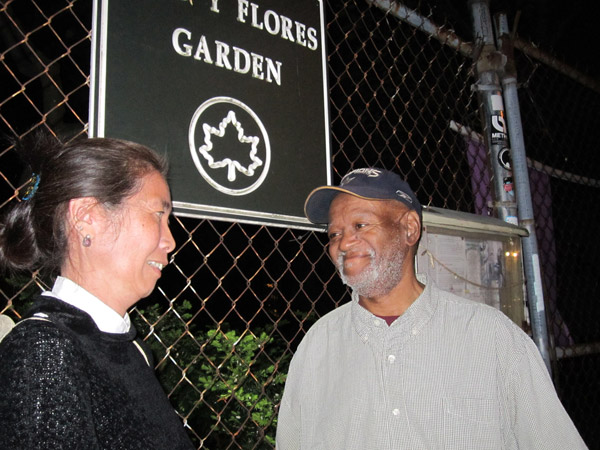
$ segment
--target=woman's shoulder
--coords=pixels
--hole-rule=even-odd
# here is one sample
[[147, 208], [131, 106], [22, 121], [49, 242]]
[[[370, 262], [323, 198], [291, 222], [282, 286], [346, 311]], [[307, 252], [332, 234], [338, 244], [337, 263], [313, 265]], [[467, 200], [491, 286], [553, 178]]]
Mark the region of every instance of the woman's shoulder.
[[0, 343], [0, 364], [18, 364], [22, 363], [27, 365], [40, 364], [49, 364], [53, 361], [60, 364], [70, 364], [79, 359], [80, 347], [74, 332], [51, 314], [40, 312], [33, 312], [18, 322]]
[[18, 322], [4, 339], [1, 344], [1, 348], [0, 355], [7, 348], [16, 347], [24, 351], [28, 349], [38, 348], [42, 350], [50, 351], [51, 348], [59, 344], [73, 343], [74, 339], [73, 335], [47, 318], [39, 317], [27, 317]]

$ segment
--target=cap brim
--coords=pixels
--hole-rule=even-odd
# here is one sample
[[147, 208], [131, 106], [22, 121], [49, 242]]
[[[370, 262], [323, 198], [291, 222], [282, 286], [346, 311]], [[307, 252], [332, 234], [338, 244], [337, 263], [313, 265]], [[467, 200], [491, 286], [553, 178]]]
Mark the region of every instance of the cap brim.
[[361, 194], [354, 192], [352, 188], [343, 188], [335, 186], [323, 186], [315, 189], [309, 194], [305, 202], [304, 209], [305, 214], [309, 221], [316, 224], [325, 224], [329, 223], [329, 212], [330, 206], [335, 196], [341, 193], [345, 193], [366, 200], [395, 200], [400, 202], [410, 209], [415, 210], [419, 215], [420, 219], [422, 223], [422, 207], [418, 203], [418, 209], [413, 205], [399, 198], [390, 198], [386, 196], [382, 196], [377, 190], [366, 188], [362, 186], [356, 186], [356, 190], [360, 190]]
[[341, 193], [345, 193], [368, 200], [377, 200], [377, 197], [368, 197], [358, 194], [350, 189], [346, 189], [335, 186], [325, 186], [314, 189], [308, 196], [304, 206], [304, 211], [306, 216], [310, 222], [318, 224], [327, 224], [329, 221], [329, 211], [331, 203], [336, 195]]

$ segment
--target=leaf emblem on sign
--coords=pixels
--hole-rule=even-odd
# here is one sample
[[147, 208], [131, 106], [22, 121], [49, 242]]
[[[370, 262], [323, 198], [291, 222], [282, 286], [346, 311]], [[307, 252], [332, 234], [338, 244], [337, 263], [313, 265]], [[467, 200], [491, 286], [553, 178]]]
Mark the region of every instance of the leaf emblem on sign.
[[[219, 124], [218, 129], [204, 122], [202, 126], [204, 134], [204, 144], [199, 148], [199, 152], [206, 160], [210, 168], [215, 169], [227, 167], [227, 179], [231, 182], [235, 181], [238, 172], [249, 177], [254, 175], [255, 169], [261, 166], [263, 162], [257, 155], [260, 138], [256, 136], [246, 136], [242, 125], [237, 119], [236, 115], [233, 111], [229, 111], [227, 115]], [[237, 134], [238, 141], [243, 144], [249, 144], [249, 159], [251, 163], [246, 167], [237, 160], [227, 157], [217, 161], [213, 157], [211, 153], [213, 147], [212, 136], [224, 137], [230, 127], [234, 127]]]

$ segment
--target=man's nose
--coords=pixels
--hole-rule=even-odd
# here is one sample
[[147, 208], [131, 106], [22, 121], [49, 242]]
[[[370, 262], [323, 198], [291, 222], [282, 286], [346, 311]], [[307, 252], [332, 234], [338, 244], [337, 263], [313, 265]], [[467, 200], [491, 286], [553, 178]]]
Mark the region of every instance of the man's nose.
[[340, 251], [346, 251], [356, 244], [357, 241], [356, 234], [353, 230], [348, 230], [343, 232], [340, 240], [339, 247]]

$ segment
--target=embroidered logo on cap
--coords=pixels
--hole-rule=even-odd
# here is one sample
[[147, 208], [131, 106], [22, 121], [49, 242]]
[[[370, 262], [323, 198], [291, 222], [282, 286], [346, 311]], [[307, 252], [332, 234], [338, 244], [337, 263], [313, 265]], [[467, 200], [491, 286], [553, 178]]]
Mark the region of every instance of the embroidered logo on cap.
[[378, 177], [382, 174], [381, 170], [374, 169], [370, 168], [360, 168], [362, 169], [357, 169], [350, 172], [344, 176], [340, 183], [340, 186], [347, 184], [356, 178], [356, 177], [352, 175], [365, 175], [372, 178]]
[[406, 193], [400, 190], [397, 190], [396, 193], [397, 195], [407, 201], [412, 204], [413, 202], [412, 198]]

